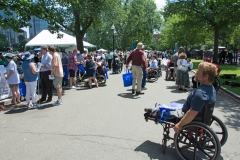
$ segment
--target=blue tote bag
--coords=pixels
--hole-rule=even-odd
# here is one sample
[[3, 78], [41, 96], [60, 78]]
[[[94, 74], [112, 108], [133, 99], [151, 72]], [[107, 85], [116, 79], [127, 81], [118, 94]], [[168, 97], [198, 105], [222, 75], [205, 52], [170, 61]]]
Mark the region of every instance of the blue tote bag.
[[125, 74], [122, 75], [123, 83], [124, 83], [124, 87], [128, 87], [132, 85], [132, 83], [133, 79], [132, 74], [129, 69], [127, 69]]

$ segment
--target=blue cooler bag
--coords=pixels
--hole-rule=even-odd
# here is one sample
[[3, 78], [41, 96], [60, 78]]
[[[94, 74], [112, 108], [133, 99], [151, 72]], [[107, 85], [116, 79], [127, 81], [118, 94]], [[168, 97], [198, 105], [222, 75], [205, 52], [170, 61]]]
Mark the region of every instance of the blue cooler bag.
[[20, 81], [19, 86], [20, 96], [24, 96], [25, 98], [26, 94], [26, 86], [24, 82], [22, 81]]
[[128, 87], [132, 85], [132, 83], [133, 79], [132, 74], [129, 69], [127, 69], [126, 73], [122, 75], [124, 86], [124, 87]]

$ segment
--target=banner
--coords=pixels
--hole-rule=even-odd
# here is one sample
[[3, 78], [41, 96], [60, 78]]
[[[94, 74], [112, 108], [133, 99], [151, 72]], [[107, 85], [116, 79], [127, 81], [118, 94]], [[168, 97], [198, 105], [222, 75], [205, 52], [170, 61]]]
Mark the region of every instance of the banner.
[[9, 86], [10, 85], [8, 85], [3, 72], [1, 73], [0, 74], [0, 100], [5, 99], [11, 96], [11, 92]]
[[134, 50], [136, 47], [136, 42], [132, 42], [132, 45], [131, 50]]

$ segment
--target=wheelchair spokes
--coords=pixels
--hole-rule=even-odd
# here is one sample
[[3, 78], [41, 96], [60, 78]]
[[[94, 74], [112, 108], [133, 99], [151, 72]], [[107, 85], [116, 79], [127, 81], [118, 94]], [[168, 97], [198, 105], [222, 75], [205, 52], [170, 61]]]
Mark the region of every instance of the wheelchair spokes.
[[179, 155], [182, 159], [195, 159], [198, 157], [201, 159], [216, 159], [219, 155], [221, 151], [221, 147], [217, 137], [215, 133], [206, 125], [199, 123], [195, 122], [183, 127], [180, 131], [180, 132], [175, 134], [175, 141], [174, 141], [176, 148], [176, 150]]
[[211, 123], [210, 124], [210, 128], [215, 131], [215, 132], [218, 137], [221, 144], [222, 147], [226, 142], [228, 137], [228, 132], [226, 127], [222, 121], [218, 118], [216, 116], [212, 115]]

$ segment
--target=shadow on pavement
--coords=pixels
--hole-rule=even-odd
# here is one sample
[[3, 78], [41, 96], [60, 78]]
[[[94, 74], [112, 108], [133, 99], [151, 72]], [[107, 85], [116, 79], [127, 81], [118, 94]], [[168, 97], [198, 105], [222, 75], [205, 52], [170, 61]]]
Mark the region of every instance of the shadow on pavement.
[[131, 93], [121, 93], [117, 95], [119, 96], [119, 97], [133, 99], [137, 99], [141, 97], [139, 96], [134, 95]]
[[151, 159], [163, 159], [165, 160], [170, 159], [174, 159], [178, 158], [178, 155], [177, 157], [176, 152], [174, 148], [166, 148], [166, 151], [164, 155], [162, 152], [162, 145], [158, 144], [159, 143], [152, 142], [148, 140], [146, 141], [141, 144], [136, 148], [135, 147], [134, 151], [139, 151], [147, 154], [150, 160]]
[[26, 106], [22, 105], [20, 106], [8, 107], [9, 110], [4, 113], [5, 114], [13, 114], [22, 113], [28, 110], [28, 108]]
[[[139, 151], [147, 154], [150, 160], [151, 159], [160, 159], [169, 160], [176, 159], [180, 159], [180, 158], [176, 152], [175, 148], [173, 146], [175, 145], [172, 143], [168, 145], [167, 144], [166, 150], [164, 154], [162, 152], [162, 145], [148, 140], [144, 142], [136, 148], [135, 147], [134, 151]], [[197, 154], [197, 160], [208, 159], [208, 157], [207, 157], [201, 153], [199, 154]], [[190, 153], [188, 154], [185, 153], [185, 155], [189, 155], [190, 156], [186, 158], [192, 159], [193, 153], [192, 151], [186, 151]], [[219, 160], [223, 160], [223, 157], [221, 156], [217, 159]]]
[[224, 122], [226, 126], [235, 129], [236, 131], [240, 131], [240, 113], [239, 115], [240, 107], [240, 103], [234, 100], [229, 97], [225, 93], [219, 92], [217, 92], [217, 100], [215, 104], [215, 108], [216, 108], [220, 109], [223, 114], [224, 112], [224, 115], [223, 116], [227, 119]]
[[[41, 106], [37, 109], [40, 110], [47, 109], [52, 107], [56, 107], [58, 106], [54, 106], [51, 104], [43, 104], [45, 103], [41, 104]], [[53, 103], [53, 102], [52, 101], [52, 103]]]

